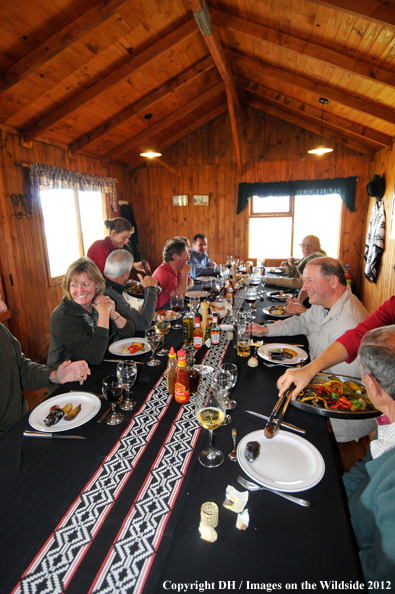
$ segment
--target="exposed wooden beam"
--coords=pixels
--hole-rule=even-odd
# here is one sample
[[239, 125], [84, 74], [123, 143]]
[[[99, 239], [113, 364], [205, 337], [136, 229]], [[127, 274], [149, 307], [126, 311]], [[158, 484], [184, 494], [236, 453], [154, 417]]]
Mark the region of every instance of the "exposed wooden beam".
[[179, 28], [160, 40], [155, 44], [135, 57], [128, 63], [119, 68], [80, 94], [51, 112], [46, 116], [38, 120], [38, 122], [28, 130], [25, 131], [24, 138], [27, 142], [34, 139], [40, 134], [71, 113], [110, 89], [113, 85], [118, 84], [132, 74], [156, 59], [173, 47], [197, 33], [196, 26], [194, 20], [190, 20]]
[[[218, 107], [201, 118], [193, 122], [189, 127], [183, 128], [180, 132], [173, 136], [168, 138], [163, 142], [161, 144], [161, 150], [164, 150], [176, 143], [194, 131], [198, 129], [210, 121], [214, 119], [218, 116], [227, 111], [227, 104], [225, 103]], [[137, 158], [136, 156], [136, 160], [130, 161], [131, 167], [133, 168], [138, 166]]]
[[177, 77], [173, 79], [156, 89], [140, 100], [122, 110], [115, 116], [111, 118], [84, 135], [75, 140], [69, 147], [71, 153], [77, 152], [138, 114], [149, 109], [160, 100], [169, 95], [204, 72], [215, 66], [211, 57], [207, 57], [182, 73]]
[[[301, 128], [308, 130], [321, 137], [321, 127], [319, 123], [316, 124], [307, 118], [303, 118], [300, 114], [296, 116], [291, 111], [283, 107], [279, 108], [269, 100], [262, 100], [262, 98], [252, 93], [250, 98], [246, 95], [245, 99], [248, 104], [255, 108], [266, 112], [278, 118], [286, 121]], [[365, 146], [365, 145], [350, 140], [348, 135], [343, 135], [335, 133], [324, 123], [323, 130], [323, 136], [334, 143], [342, 144], [355, 151], [367, 154], [372, 154], [373, 149]]]
[[362, 112], [390, 123], [395, 124], [395, 111], [377, 104], [374, 104], [340, 90], [319, 83], [315, 81], [272, 66], [270, 65], [234, 52], [228, 52], [231, 62], [247, 69], [250, 78], [261, 84], [260, 76], [267, 76], [292, 85], [315, 94], [319, 97], [323, 96], [329, 99]]
[[235, 149], [237, 165], [240, 178], [243, 174], [243, 168], [239, 136], [236, 116], [234, 103], [232, 98], [232, 94], [230, 89], [228, 83], [225, 83], [226, 87], [226, 93], [231, 127], [233, 140]]
[[[165, 128], [175, 123], [175, 122], [202, 105], [212, 99], [225, 90], [225, 85], [222, 81], [198, 97], [186, 104], [168, 116], [164, 118], [159, 122], [151, 126], [151, 137]], [[110, 161], [129, 151], [147, 141], [149, 136], [148, 127], [145, 130], [108, 152], [102, 157], [102, 162], [104, 166]]]
[[355, 74], [369, 80], [381, 83], [390, 87], [395, 88], [395, 77], [394, 73], [369, 63], [304, 40], [291, 36], [274, 29], [243, 19], [219, 11], [213, 10], [213, 16], [214, 22], [219, 26], [223, 28], [233, 30], [253, 40], [263, 40], [275, 46], [279, 46], [288, 49], [305, 56], [313, 58], [325, 64], [339, 68], [348, 73]]
[[395, 9], [393, 5], [375, 0], [315, 0], [316, 3], [325, 7], [339, 10], [348, 14], [377, 23], [383, 26], [395, 27]]
[[[298, 113], [309, 116], [321, 121], [322, 111], [320, 107], [313, 106], [293, 97], [278, 92], [259, 84], [241, 77], [236, 77], [236, 83], [240, 87], [255, 93], [264, 98], [270, 99], [280, 105], [284, 105]], [[341, 130], [347, 130], [350, 134], [367, 139], [382, 146], [392, 147], [392, 138], [387, 135], [349, 120], [335, 116], [325, 109], [325, 122], [332, 124]]]
[[3, 92], [11, 87], [38, 69], [38, 68], [105, 21], [118, 11], [130, 4], [131, 0], [101, 0], [98, 4], [65, 27], [60, 31], [52, 36], [38, 47], [20, 60], [0, 75], [0, 92]]

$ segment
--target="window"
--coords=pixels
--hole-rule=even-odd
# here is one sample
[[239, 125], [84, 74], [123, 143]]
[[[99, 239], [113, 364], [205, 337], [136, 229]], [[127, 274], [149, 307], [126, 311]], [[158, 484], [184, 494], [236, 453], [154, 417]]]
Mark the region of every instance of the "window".
[[317, 235], [320, 239], [322, 248], [332, 257], [338, 257], [342, 203], [341, 197], [337, 194], [331, 195], [307, 195], [280, 197], [270, 197], [262, 198], [258, 196], [252, 197], [249, 202], [249, 258], [279, 259], [284, 260], [291, 256], [298, 258], [302, 255], [299, 244], [306, 235]]
[[51, 285], [60, 283], [69, 265], [81, 256], [86, 255], [87, 250], [94, 241], [104, 236], [104, 222], [105, 215], [102, 194], [98, 192], [86, 192], [61, 189], [49, 189], [40, 186], [40, 195], [48, 270], [48, 274]]

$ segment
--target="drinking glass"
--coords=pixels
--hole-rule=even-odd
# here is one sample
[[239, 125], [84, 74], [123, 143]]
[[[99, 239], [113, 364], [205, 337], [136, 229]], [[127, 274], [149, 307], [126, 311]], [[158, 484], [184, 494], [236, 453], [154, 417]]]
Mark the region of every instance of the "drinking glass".
[[154, 358], [155, 352], [159, 346], [161, 341], [161, 336], [157, 333], [155, 326], [146, 330], [145, 331], [145, 338], [152, 350], [151, 358], [147, 363], [148, 366], [156, 366], [161, 364], [160, 360]]
[[[237, 404], [234, 400], [229, 400], [230, 393], [232, 388], [232, 378], [231, 374], [226, 371], [220, 369], [215, 372], [211, 385], [213, 391], [217, 392], [219, 391], [224, 399], [225, 405], [226, 410], [231, 410], [235, 408]], [[227, 413], [221, 425], [228, 425], [231, 421], [231, 416]]]
[[191, 311], [192, 309], [194, 315], [195, 317], [198, 309], [199, 309], [200, 303], [200, 299], [198, 298], [191, 298], [189, 302], [191, 306]]
[[243, 322], [237, 325], [237, 355], [241, 357], [249, 357], [250, 353], [250, 324]]
[[198, 458], [200, 463], [206, 467], [213, 468], [222, 464], [224, 457], [221, 451], [213, 448], [213, 431], [220, 426], [225, 416], [225, 401], [220, 391], [212, 391], [207, 383], [200, 386], [196, 395], [195, 408], [195, 414], [200, 425], [209, 430], [209, 447], [201, 452]]
[[112, 375], [105, 377], [102, 381], [102, 391], [103, 395], [111, 404], [112, 409], [111, 413], [107, 416], [105, 420], [107, 424], [112, 425], [116, 425], [120, 423], [124, 420], [124, 416], [120, 413], [116, 411], [116, 405], [122, 397], [123, 390], [122, 383], [117, 375]]
[[161, 342], [162, 346], [160, 350], [157, 353], [158, 356], [166, 356], [168, 355], [170, 351], [169, 350], [164, 348], [164, 344], [165, 336], [170, 330], [171, 326], [171, 322], [168, 320], [162, 318], [158, 321], [157, 322], [155, 327], [157, 331], [161, 338]]
[[130, 396], [130, 392], [136, 380], [137, 376], [137, 365], [134, 361], [122, 362], [117, 363], [117, 375], [119, 379], [122, 384], [126, 397], [123, 401], [119, 406], [122, 410], [132, 410], [136, 403], [135, 401], [131, 400]]
[[[170, 307], [174, 312], [179, 313], [181, 312], [184, 306], [184, 298], [183, 294], [179, 294], [181, 295], [171, 295], [170, 300]], [[173, 324], [173, 329], [180, 329], [183, 327], [182, 324], [176, 322], [176, 323]]]
[[257, 289], [255, 288], [249, 288], [245, 295], [245, 300], [248, 304], [250, 307], [250, 312], [256, 311], [255, 306], [256, 308], [256, 302], [258, 294], [257, 293]]
[[213, 278], [209, 277], [206, 277], [204, 281], [202, 283], [202, 288], [203, 290], [208, 292], [208, 293], [212, 290], [213, 286]]
[[220, 369], [229, 373], [232, 377], [232, 388], [236, 385], [238, 377], [238, 372], [237, 365], [232, 363], [223, 363], [220, 368]]

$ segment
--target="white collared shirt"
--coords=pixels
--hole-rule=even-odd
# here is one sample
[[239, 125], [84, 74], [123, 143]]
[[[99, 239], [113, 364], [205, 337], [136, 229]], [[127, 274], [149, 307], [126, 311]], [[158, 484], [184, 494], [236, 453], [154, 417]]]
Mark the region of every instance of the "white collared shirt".
[[395, 447], [395, 422], [383, 425], [378, 425], [377, 438], [371, 441], [370, 448], [372, 457], [374, 460], [389, 450]]

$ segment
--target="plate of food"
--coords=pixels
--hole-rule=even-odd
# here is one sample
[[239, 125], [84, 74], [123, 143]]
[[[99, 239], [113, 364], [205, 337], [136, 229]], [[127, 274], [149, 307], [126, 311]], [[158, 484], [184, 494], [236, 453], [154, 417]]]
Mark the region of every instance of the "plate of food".
[[295, 346], [281, 343], [273, 343], [271, 344], [265, 344], [259, 347], [257, 354], [263, 359], [269, 362], [284, 362], [288, 365], [296, 365], [307, 360], [308, 356], [307, 352], [300, 348]]
[[209, 281], [213, 281], [216, 277], [216, 276], [213, 272], [213, 276], [200, 276], [195, 278], [194, 280], [200, 282]]
[[29, 423], [35, 429], [42, 432], [59, 432], [68, 430], [82, 425], [86, 423], [95, 416], [101, 407], [101, 401], [97, 395], [86, 392], [73, 392], [59, 395], [47, 399], [35, 407], [31, 412], [29, 416]]
[[[126, 283], [125, 290], [130, 296], [140, 298], [144, 298], [144, 288], [140, 282], [135, 280], [131, 280]], [[162, 292], [162, 288], [158, 286], [155, 287], [155, 288], [158, 295]]]
[[204, 298], [208, 296], [208, 292], [206, 291], [200, 290], [196, 290], [194, 291], [189, 291], [185, 294], [185, 298], [187, 299], [192, 298]]
[[264, 435], [264, 429], [253, 432], [243, 437], [239, 443], [237, 450], [237, 461], [246, 474], [256, 482], [271, 489], [290, 493], [304, 491], [319, 483], [325, 472], [325, 464], [322, 456], [318, 449], [308, 441], [301, 437], [282, 430], [272, 439], [267, 439]]
[[375, 408], [368, 398], [364, 385], [359, 379], [348, 376], [319, 373], [312, 381], [297, 397], [295, 401], [291, 399], [291, 404], [296, 407], [307, 412], [333, 418], [354, 419], [375, 417], [383, 414]]
[[149, 353], [151, 349], [145, 338], [131, 338], [123, 339], [111, 344], [108, 348], [109, 352], [115, 355], [130, 356], [135, 356], [144, 354]]
[[290, 298], [294, 297], [295, 293], [295, 291], [290, 291], [279, 290], [275, 291], [269, 291], [267, 292], [267, 296], [272, 300], [281, 302], [285, 302]]
[[164, 310], [160, 309], [155, 312], [155, 320], [157, 321], [161, 319], [163, 320], [172, 321], [170, 322], [180, 319], [182, 316], [180, 312], [176, 312], [171, 310]]
[[279, 268], [270, 268], [269, 271], [270, 273], [275, 274], [281, 274], [279, 275], [285, 274], [285, 272]]
[[285, 318], [290, 317], [295, 314], [289, 314], [285, 312], [286, 305], [284, 305], [278, 304], [280, 305], [272, 306], [267, 308], [263, 308], [262, 312], [267, 315], [270, 316], [278, 318]]

